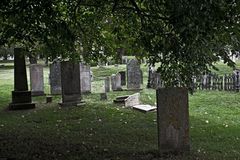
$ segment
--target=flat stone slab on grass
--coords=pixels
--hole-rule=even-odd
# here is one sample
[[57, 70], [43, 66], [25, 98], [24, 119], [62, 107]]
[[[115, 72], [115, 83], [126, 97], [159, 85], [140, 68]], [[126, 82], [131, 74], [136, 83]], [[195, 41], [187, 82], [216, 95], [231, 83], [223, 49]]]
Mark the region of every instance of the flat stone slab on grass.
[[155, 111], [157, 107], [155, 106], [147, 105], [141, 104], [143, 105], [137, 105], [133, 106], [133, 110], [134, 109], [145, 112]]

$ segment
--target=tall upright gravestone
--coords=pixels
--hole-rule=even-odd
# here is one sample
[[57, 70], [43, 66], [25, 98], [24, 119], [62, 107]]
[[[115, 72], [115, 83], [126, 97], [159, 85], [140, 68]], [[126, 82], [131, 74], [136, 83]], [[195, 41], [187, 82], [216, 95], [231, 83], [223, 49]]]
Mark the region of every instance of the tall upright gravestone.
[[68, 61], [64, 61], [62, 62], [61, 63], [61, 75], [62, 93], [62, 103], [59, 104], [62, 106], [77, 106], [82, 104], [81, 97], [80, 77], [80, 70], [79, 63], [76, 63]]
[[31, 95], [31, 91], [28, 91], [28, 87], [26, 69], [25, 58], [24, 54], [24, 50], [21, 48], [14, 48], [14, 91], [12, 91], [12, 103], [9, 104], [9, 108], [10, 110], [25, 109], [30, 109], [35, 108], [35, 104], [32, 103]]
[[136, 59], [132, 59], [127, 65], [127, 88], [131, 90], [140, 89], [141, 85], [141, 71], [140, 66], [137, 60]]
[[31, 92], [32, 96], [40, 96], [44, 95], [44, 87], [43, 70], [43, 66], [39, 64], [31, 64], [29, 68], [30, 70], [30, 80]]
[[84, 93], [91, 93], [91, 79], [90, 66], [86, 65], [85, 65], [82, 63], [80, 63], [80, 76], [81, 92]]
[[157, 89], [157, 111], [158, 133], [158, 141], [159, 151], [160, 153], [169, 152], [185, 152], [190, 150], [189, 133], [189, 127], [188, 94], [188, 90], [185, 88], [159, 88], [161, 89]]
[[50, 66], [50, 73], [49, 77], [50, 83], [50, 90], [51, 94], [56, 95], [61, 94], [62, 90], [61, 92], [62, 88], [61, 90], [61, 65], [60, 61], [54, 61]]

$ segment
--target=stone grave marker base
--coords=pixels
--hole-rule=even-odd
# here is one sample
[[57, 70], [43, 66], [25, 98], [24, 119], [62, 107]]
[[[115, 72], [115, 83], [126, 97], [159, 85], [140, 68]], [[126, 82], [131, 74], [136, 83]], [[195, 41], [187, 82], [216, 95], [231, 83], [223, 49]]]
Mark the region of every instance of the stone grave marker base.
[[10, 110], [31, 109], [35, 108], [35, 104], [33, 103], [31, 103], [31, 91], [12, 91], [12, 103], [9, 104], [9, 108]]

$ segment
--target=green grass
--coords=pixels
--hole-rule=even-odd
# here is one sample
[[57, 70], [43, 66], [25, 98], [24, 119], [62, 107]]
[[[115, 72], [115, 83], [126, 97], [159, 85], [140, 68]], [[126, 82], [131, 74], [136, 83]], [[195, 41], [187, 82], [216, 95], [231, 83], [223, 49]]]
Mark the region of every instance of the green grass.
[[[135, 93], [126, 91], [120, 92], [109, 92], [107, 101], [99, 101], [100, 97], [99, 93], [101, 89], [102, 79], [104, 77], [125, 69], [124, 64], [118, 67], [109, 66], [103, 69], [93, 68], [93, 73], [95, 77], [93, 84], [95, 87], [92, 94], [84, 95], [83, 98], [86, 102], [85, 107], [79, 107], [59, 108], [60, 96], [53, 97], [53, 103], [49, 104], [45, 104], [45, 97], [34, 97], [33, 100], [36, 104], [36, 109], [24, 111], [10, 111], [6, 110], [7, 105], [11, 102], [11, 91], [13, 88], [13, 70], [9, 69], [0, 69], [0, 157], [5, 157], [22, 159], [110, 159], [142, 160], [159, 159], [186, 159], [212, 160], [239, 159], [240, 141], [240, 94], [231, 92], [199, 91], [193, 95], [189, 95], [191, 152], [187, 155], [166, 155], [162, 157], [157, 154], [157, 133], [156, 112], [143, 113], [111, 103], [116, 96]], [[144, 74], [145, 79], [143, 89], [140, 93], [142, 102], [154, 105], [156, 99], [154, 90], [150, 89], [145, 89], [146, 83], [146, 74]], [[47, 80], [48, 68], [44, 68], [45, 81]], [[45, 82], [46, 86], [45, 91], [50, 86]], [[141, 67], [146, 70], [144, 66]]]

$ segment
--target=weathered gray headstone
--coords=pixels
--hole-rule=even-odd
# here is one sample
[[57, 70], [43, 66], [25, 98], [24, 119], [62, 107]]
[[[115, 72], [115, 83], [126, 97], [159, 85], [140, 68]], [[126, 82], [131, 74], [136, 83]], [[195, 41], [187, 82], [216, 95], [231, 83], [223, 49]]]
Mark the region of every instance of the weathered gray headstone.
[[118, 91], [122, 90], [121, 79], [121, 74], [119, 73], [116, 74], [116, 80], [115, 78], [116, 82], [116, 88]]
[[106, 77], [104, 81], [105, 91], [105, 92], [109, 92], [110, 90], [110, 77]]
[[35, 104], [32, 103], [31, 95], [31, 91], [28, 91], [28, 87], [26, 69], [25, 58], [24, 54], [24, 50], [21, 48], [15, 48], [14, 51], [14, 91], [12, 91], [12, 103], [9, 104], [9, 108], [10, 110], [25, 109], [30, 109], [35, 108]]
[[121, 91], [122, 90], [121, 83], [121, 76], [118, 72], [118, 74], [114, 74], [111, 76], [111, 80], [112, 90], [115, 91]]
[[127, 98], [125, 100], [125, 107], [132, 107], [136, 105], [139, 105], [140, 103], [140, 94], [138, 93], [134, 93], [136, 94], [131, 95]]
[[80, 76], [81, 88], [81, 92], [84, 93], [91, 93], [91, 79], [90, 66], [86, 65], [85, 65], [82, 63], [80, 63]]
[[30, 80], [31, 92], [32, 96], [40, 96], [44, 95], [44, 85], [43, 70], [43, 66], [39, 64], [31, 64], [29, 68], [30, 70]]
[[130, 89], [140, 89], [141, 85], [141, 73], [140, 66], [137, 60], [133, 59], [127, 64], [127, 88]]
[[122, 86], [126, 85], [126, 72], [125, 71], [121, 71], [119, 72], [121, 76], [121, 84]]
[[80, 70], [79, 63], [76, 63], [68, 61], [63, 61], [65, 62], [61, 62], [61, 74], [62, 92], [62, 103], [59, 105], [64, 106], [77, 106], [82, 104], [81, 100], [81, 96], [80, 77]]
[[188, 99], [188, 90], [184, 88], [159, 88], [161, 89], [157, 89], [157, 111], [158, 133], [158, 142], [159, 150], [161, 153], [166, 152], [183, 152], [188, 151], [190, 150], [189, 133], [189, 122]]
[[111, 76], [111, 87], [112, 91], [116, 91], [117, 90], [116, 81], [116, 76], [117, 75], [113, 74]]
[[58, 61], [53, 62], [50, 66], [50, 90], [51, 94], [56, 95], [60, 94], [62, 93], [61, 88], [61, 63]]

